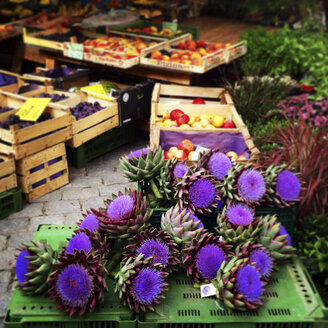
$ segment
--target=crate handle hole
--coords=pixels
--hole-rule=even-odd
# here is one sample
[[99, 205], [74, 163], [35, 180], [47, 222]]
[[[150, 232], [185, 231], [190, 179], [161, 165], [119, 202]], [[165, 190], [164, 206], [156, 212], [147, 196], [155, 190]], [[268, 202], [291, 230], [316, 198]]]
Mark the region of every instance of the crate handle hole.
[[23, 305], [22, 310], [26, 310], [26, 306], [24, 306]]

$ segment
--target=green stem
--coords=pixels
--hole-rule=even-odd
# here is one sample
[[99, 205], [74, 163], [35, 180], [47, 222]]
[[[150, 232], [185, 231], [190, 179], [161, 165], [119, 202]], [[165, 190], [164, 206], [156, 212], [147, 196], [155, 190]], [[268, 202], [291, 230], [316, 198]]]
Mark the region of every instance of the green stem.
[[110, 260], [106, 266], [107, 271], [110, 273], [110, 276], [115, 267], [120, 263], [122, 258], [122, 254], [121, 252], [117, 252], [112, 256]]
[[157, 199], [159, 199], [163, 198], [162, 194], [161, 194], [156, 185], [155, 181], [152, 178], [150, 181], [150, 186], [152, 190], [152, 191]]
[[116, 276], [118, 272], [116, 272], [112, 271], [109, 275], [109, 276], [111, 279], [115, 279], [115, 275]]

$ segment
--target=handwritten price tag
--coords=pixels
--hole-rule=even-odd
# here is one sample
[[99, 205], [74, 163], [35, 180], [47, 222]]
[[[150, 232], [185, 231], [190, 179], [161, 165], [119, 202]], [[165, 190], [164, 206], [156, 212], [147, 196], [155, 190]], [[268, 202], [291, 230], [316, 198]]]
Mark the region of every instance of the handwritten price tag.
[[68, 43], [68, 51], [67, 55], [68, 57], [80, 60], [83, 60], [83, 44], [75, 43]]
[[[107, 94], [102, 84], [95, 84], [97, 85], [85, 86], [87, 87], [82, 87], [81, 90], [86, 92], [93, 96], [98, 98], [101, 99], [109, 100], [113, 100], [113, 98], [111, 95], [107, 95]], [[103, 95], [105, 96], [100, 96]]]
[[41, 115], [51, 100], [51, 98], [29, 98], [23, 105], [16, 114], [21, 120], [30, 121], [36, 122], [37, 120]]
[[162, 28], [163, 30], [168, 29], [170, 29], [173, 33], [174, 34], [176, 33], [178, 26], [178, 24], [177, 23], [167, 22], [163, 22], [162, 24]]

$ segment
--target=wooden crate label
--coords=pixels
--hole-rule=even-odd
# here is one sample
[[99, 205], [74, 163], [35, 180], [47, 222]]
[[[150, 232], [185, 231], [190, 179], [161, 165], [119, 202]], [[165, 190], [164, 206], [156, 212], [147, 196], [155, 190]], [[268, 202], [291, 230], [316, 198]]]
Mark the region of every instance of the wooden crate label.
[[68, 47], [67, 56], [71, 58], [77, 59], [79, 60], [83, 60], [84, 51], [83, 48], [83, 44], [81, 43], [75, 43], [69, 42], [67, 43]]

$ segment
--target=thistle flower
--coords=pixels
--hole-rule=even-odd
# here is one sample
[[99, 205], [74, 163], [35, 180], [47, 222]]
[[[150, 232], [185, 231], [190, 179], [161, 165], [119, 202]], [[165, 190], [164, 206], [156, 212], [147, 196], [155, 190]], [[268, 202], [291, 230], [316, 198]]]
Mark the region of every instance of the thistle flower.
[[30, 261], [25, 257], [28, 257], [30, 255], [26, 249], [23, 249], [19, 254], [17, 258], [15, 266], [16, 276], [19, 283], [20, 284], [24, 283], [28, 278], [26, 275], [29, 271], [28, 268], [30, 264]]
[[235, 225], [238, 225], [247, 226], [252, 223], [252, 222], [254, 218], [254, 214], [250, 208], [248, 206], [240, 204], [236, 204], [236, 205], [229, 206], [226, 212], [226, 216], [227, 216], [229, 222]]
[[223, 153], [218, 152], [213, 154], [210, 158], [208, 162], [208, 169], [211, 174], [216, 178], [219, 180], [223, 180], [225, 175], [227, 174], [229, 170], [232, 166], [231, 160]]
[[210, 180], [206, 179], [201, 179], [203, 180], [198, 180], [196, 181], [191, 185], [189, 190], [190, 200], [193, 205], [198, 208], [206, 208], [210, 206], [213, 202], [215, 200], [216, 190], [215, 192], [215, 187]]
[[197, 227], [196, 225], [196, 229], [204, 228], [204, 226], [201, 220], [195, 215], [188, 210], [186, 210], [186, 214], [190, 213], [189, 214], [189, 219], [192, 219], [193, 223], [197, 223], [198, 221]]
[[243, 171], [238, 180], [237, 185], [239, 196], [243, 198], [247, 202], [258, 202], [263, 196], [266, 191], [264, 178], [260, 172], [252, 169], [248, 169], [248, 170]]
[[197, 269], [206, 280], [211, 280], [215, 278], [216, 274], [222, 263], [226, 258], [225, 254], [220, 247], [212, 244], [210, 244], [203, 247], [199, 250], [197, 254], [196, 265]]
[[73, 253], [75, 249], [76, 250], [79, 251], [83, 250], [86, 254], [87, 253], [91, 250], [92, 247], [90, 239], [87, 235], [87, 234], [83, 232], [80, 232], [78, 233], [70, 239], [66, 248], [66, 253]]
[[259, 270], [259, 272], [262, 276], [267, 278], [271, 275], [273, 267], [273, 262], [271, 257], [268, 252], [267, 252], [263, 249], [256, 249], [251, 252], [249, 257], [251, 263], [255, 263], [255, 267]]
[[186, 165], [182, 164], [177, 164], [175, 167], [173, 173], [174, 171], [174, 177], [177, 178], [182, 178], [186, 172], [187, 172], [189, 168]]
[[295, 174], [288, 170], [285, 170], [278, 174], [277, 178], [276, 191], [280, 198], [284, 200], [285, 201], [294, 201], [298, 198], [300, 191], [300, 183], [298, 179]]
[[159, 271], [149, 268], [142, 268], [134, 279], [132, 285], [131, 291], [136, 300], [141, 304], [146, 305], [150, 305], [159, 298], [162, 292], [163, 288], [163, 280], [162, 276]]
[[289, 234], [285, 228], [281, 223], [279, 229], [279, 234], [282, 235], [286, 235], [286, 239], [287, 241], [286, 245], [291, 246], [292, 246], [291, 239], [290, 235]]
[[247, 265], [240, 268], [237, 273], [236, 280], [236, 287], [239, 293], [243, 295], [245, 299], [249, 302], [259, 302], [261, 297], [263, 293], [263, 286], [259, 272], [251, 265]]
[[129, 218], [134, 210], [134, 202], [133, 198], [129, 195], [121, 195], [116, 198], [112, 201], [111, 202], [107, 208], [107, 214], [109, 218], [115, 221], [120, 221], [120, 220]]
[[92, 278], [84, 267], [78, 264], [71, 264], [59, 275], [56, 284], [56, 289], [59, 296], [64, 304], [72, 308], [77, 307], [83, 308], [87, 303], [91, 295], [93, 288], [93, 283]]
[[143, 254], [145, 258], [152, 257], [153, 257], [153, 263], [161, 263], [165, 269], [168, 263], [169, 251], [169, 250], [168, 246], [161, 241], [159, 240], [146, 239], [136, 251], [136, 255]]
[[145, 147], [147, 148], [142, 148], [134, 151], [129, 154], [128, 159], [131, 160], [133, 159], [133, 157], [137, 159], [139, 159], [139, 158], [142, 154], [145, 155], [147, 154], [150, 149], [150, 148]]
[[92, 213], [91, 213], [87, 215], [81, 223], [79, 227], [81, 231], [81, 229], [88, 229], [89, 231], [94, 232], [95, 230], [99, 230], [99, 222], [97, 219], [96, 215]]

